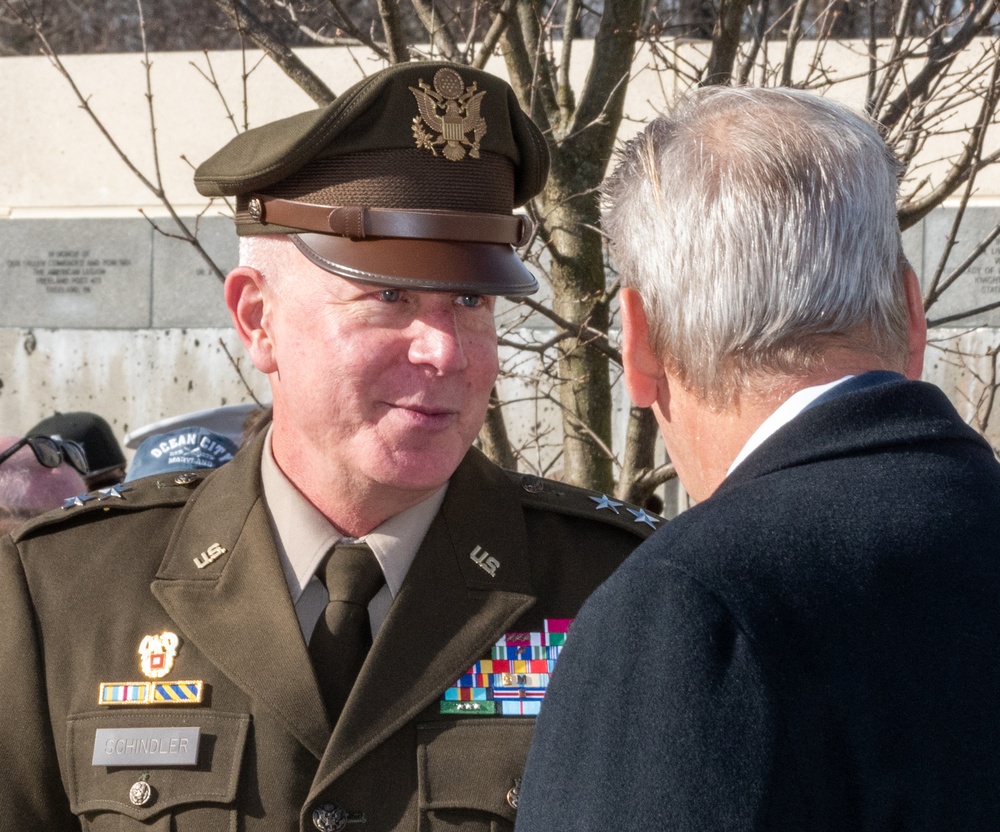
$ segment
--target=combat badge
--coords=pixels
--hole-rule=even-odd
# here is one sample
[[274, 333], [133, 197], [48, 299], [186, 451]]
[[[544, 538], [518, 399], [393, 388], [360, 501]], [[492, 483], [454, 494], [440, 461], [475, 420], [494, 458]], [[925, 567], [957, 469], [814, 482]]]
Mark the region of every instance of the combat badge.
[[157, 635], [148, 635], [143, 638], [139, 646], [140, 662], [141, 671], [147, 678], [158, 679], [166, 675], [171, 671], [176, 653], [180, 643], [179, 637], [174, 633], [168, 631]]
[[[416, 98], [419, 114], [413, 118], [412, 127], [417, 147], [429, 150], [437, 156], [436, 147], [443, 145], [442, 155], [452, 161], [460, 161], [466, 157], [466, 147], [471, 158], [479, 158], [480, 142], [487, 132], [486, 120], [480, 115], [481, 103], [486, 91], [477, 92], [476, 83], [466, 88], [461, 77], [454, 69], [442, 68], [435, 73], [432, 87], [421, 80], [417, 81], [419, 88], [409, 87]], [[425, 125], [438, 134], [430, 133], [425, 129]], [[470, 132], [474, 135], [471, 141], [466, 138]]]

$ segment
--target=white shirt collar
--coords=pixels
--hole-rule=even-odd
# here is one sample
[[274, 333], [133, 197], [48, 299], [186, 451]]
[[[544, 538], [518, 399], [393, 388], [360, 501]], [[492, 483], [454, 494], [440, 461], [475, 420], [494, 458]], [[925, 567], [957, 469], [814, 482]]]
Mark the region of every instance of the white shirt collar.
[[757, 429], [750, 437], [727, 471], [727, 477], [755, 450], [782, 427], [790, 422], [801, 413], [819, 397], [829, 390], [853, 377], [853, 375], [847, 375], [830, 383], [804, 388], [793, 394], [778, 407]]

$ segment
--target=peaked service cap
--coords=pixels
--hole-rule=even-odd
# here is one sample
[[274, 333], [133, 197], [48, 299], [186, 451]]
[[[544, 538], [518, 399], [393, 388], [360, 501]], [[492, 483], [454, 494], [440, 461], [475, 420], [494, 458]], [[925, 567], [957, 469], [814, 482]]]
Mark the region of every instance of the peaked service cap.
[[550, 162], [544, 136], [519, 105], [509, 84], [483, 71], [443, 62], [409, 62], [378, 71], [345, 91], [332, 104], [243, 132], [198, 167], [194, 177], [197, 188], [205, 196], [236, 196], [236, 229], [240, 236], [271, 233], [288, 234], [302, 253], [317, 266], [342, 277], [366, 283], [423, 290], [518, 295], [533, 293], [538, 285], [513, 248], [528, 240], [532, 226], [527, 217], [512, 213], [543, 189]]

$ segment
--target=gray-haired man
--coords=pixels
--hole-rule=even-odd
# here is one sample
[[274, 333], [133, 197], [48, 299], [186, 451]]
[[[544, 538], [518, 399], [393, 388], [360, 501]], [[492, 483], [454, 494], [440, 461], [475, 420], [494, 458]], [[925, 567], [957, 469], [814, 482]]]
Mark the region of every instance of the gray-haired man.
[[728, 89], [699, 92], [631, 142], [607, 188], [611, 203], [607, 224], [622, 275], [625, 379], [635, 403], [652, 407], [683, 484], [701, 503], [647, 540], [582, 609], [550, 690], [529, 757], [518, 822], [520, 832], [571, 830], [925, 830], [994, 828], [1000, 809], [1000, 726], [994, 712], [1000, 688], [1000, 595], [996, 542], [1000, 533], [1000, 470], [988, 445], [964, 424], [938, 389], [912, 380], [921, 370], [926, 329], [917, 278], [903, 257], [895, 208], [897, 167], [875, 127], [845, 108], [799, 91]]

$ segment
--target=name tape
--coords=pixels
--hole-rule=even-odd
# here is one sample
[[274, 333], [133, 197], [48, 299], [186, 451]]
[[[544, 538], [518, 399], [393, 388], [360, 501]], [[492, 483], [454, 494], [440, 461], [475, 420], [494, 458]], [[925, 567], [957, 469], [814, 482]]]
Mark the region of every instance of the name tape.
[[163, 728], [137, 728], [97, 729], [95, 739], [92, 762], [93, 766], [180, 766], [197, 764], [200, 733], [200, 727], [167, 727]]

